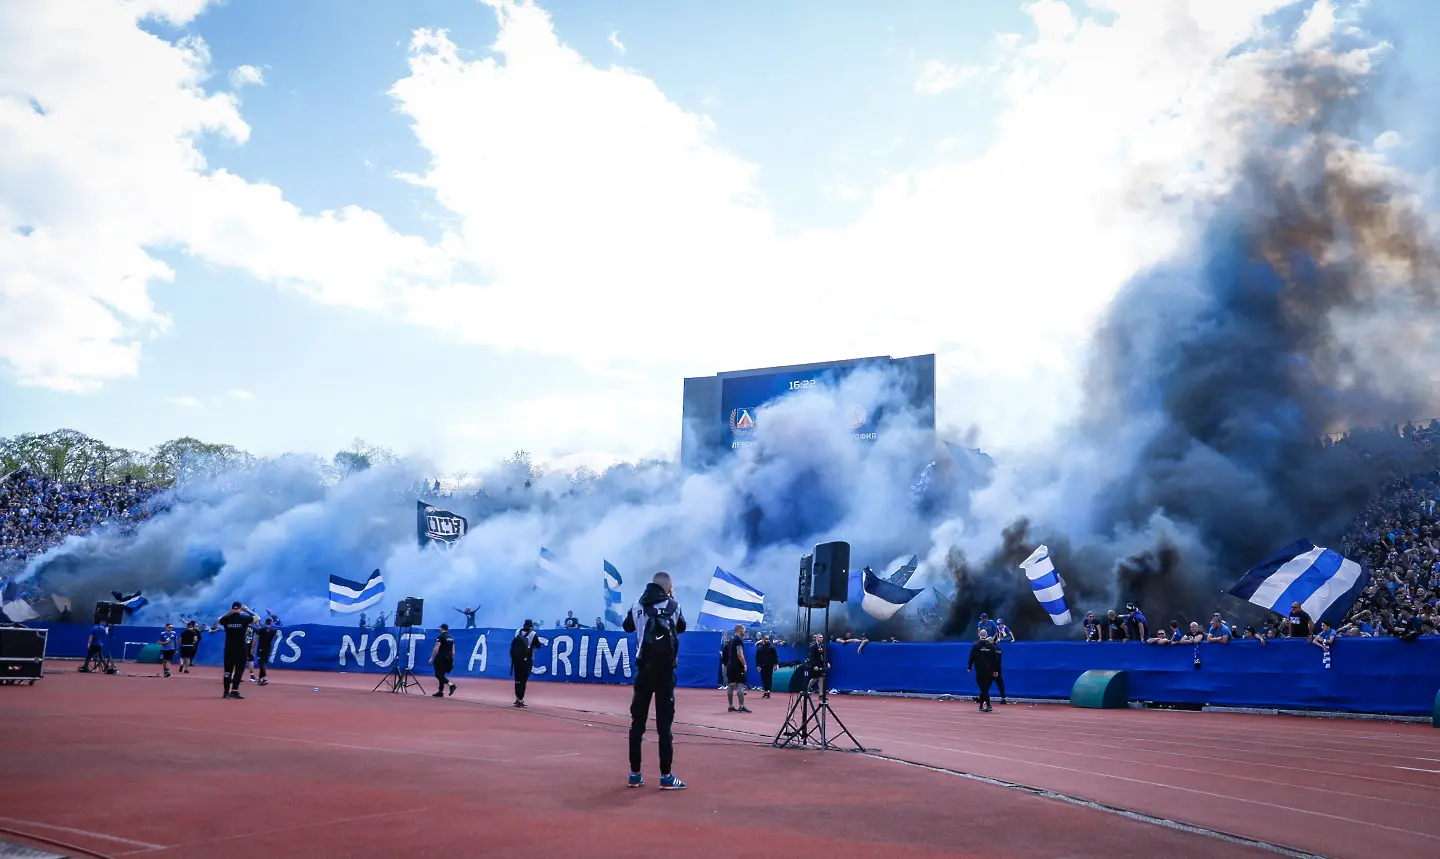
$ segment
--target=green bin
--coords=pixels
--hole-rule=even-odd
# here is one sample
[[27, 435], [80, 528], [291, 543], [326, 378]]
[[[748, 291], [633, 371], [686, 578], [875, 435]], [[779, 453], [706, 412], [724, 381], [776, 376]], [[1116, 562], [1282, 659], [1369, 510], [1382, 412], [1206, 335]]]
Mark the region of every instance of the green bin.
[[1083, 673], [1076, 681], [1072, 689], [1070, 701], [1072, 707], [1100, 709], [1113, 709], [1128, 707], [1128, 676], [1125, 671], [1091, 670]]
[[160, 645], [153, 643], [143, 645], [135, 661], [139, 663], [159, 664], [161, 660], [161, 650]]

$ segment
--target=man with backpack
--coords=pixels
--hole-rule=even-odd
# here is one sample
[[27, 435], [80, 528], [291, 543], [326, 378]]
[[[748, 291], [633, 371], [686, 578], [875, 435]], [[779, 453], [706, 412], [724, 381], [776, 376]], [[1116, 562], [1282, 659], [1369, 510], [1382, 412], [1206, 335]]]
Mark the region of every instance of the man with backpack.
[[632, 720], [629, 732], [629, 754], [630, 772], [627, 784], [630, 788], [642, 787], [642, 741], [653, 698], [659, 746], [661, 780], [659, 785], [662, 790], [680, 790], [687, 786], [672, 773], [673, 749], [672, 725], [675, 713], [675, 674], [678, 657], [678, 635], [685, 631], [686, 623], [678, 603], [673, 597], [673, 585], [669, 573], [658, 572], [622, 623], [624, 632], [637, 634], [634, 688], [630, 712]]
[[543, 645], [535, 629], [533, 620], [526, 619], [522, 628], [518, 630], [510, 648], [511, 669], [515, 680], [516, 701], [513, 706], [517, 708], [527, 708], [524, 698], [526, 687], [533, 668], [534, 651]]

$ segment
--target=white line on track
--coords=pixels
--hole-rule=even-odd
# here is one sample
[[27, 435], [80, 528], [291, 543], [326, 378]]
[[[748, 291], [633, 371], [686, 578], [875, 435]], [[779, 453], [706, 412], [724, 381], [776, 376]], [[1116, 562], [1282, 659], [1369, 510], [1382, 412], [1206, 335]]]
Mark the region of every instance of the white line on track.
[[0, 822], [49, 830], [109, 841], [150, 850], [166, 849], [164, 846], [93, 831], [29, 820], [6, 817], [0, 817]]

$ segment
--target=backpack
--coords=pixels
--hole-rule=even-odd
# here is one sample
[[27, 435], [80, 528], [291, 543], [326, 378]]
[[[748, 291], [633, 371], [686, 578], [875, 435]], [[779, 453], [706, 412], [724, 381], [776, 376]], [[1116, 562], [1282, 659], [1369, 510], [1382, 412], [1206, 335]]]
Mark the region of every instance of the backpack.
[[641, 643], [638, 663], [649, 670], [660, 671], [672, 670], [676, 667], [678, 656], [678, 640], [674, 627], [673, 614], [676, 606], [672, 599], [665, 602], [643, 607], [646, 620]]
[[512, 663], [524, 663], [530, 661], [532, 655], [531, 638], [522, 632], [518, 632], [512, 641], [510, 649], [510, 656]]

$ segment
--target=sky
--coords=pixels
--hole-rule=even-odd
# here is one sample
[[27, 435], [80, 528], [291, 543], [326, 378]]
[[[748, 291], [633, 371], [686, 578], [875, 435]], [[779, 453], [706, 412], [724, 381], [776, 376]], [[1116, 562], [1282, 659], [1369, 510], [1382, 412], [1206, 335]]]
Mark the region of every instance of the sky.
[[8, 0], [0, 4], [0, 436], [68, 427], [138, 450], [187, 434], [265, 454], [336, 451], [357, 437], [432, 461], [444, 473], [478, 469], [520, 448], [561, 464], [678, 453], [682, 379], [727, 370], [875, 355], [938, 354], [938, 421], [947, 434], [996, 451], [1023, 448], [1061, 431], [1078, 401], [1087, 343], [1109, 301], [1129, 278], [1186, 248], [1197, 233], [1191, 201], [1216, 190], [1237, 143], [1223, 122], [1229, 57], [1269, 28], [1300, 23], [1319, 35], [1352, 29], [1388, 46], [1364, 122], [1370, 141], [1433, 197], [1440, 111], [1440, 12], [1424, 0], [1098, 0], [728, 3], [592, 0], [335, 0]]

